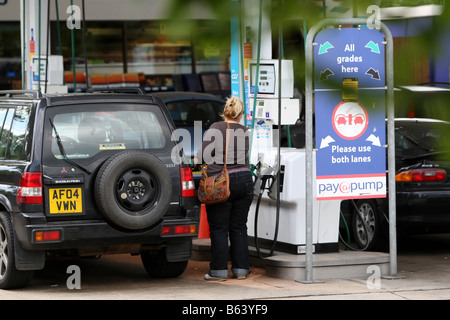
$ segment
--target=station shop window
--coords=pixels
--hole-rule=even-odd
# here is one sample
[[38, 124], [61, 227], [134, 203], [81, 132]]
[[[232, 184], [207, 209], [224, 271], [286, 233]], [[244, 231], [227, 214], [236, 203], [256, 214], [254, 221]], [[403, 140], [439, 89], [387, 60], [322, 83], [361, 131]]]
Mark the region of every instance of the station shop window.
[[[145, 76], [144, 82], [150, 86], [167, 87], [177, 89], [181, 80], [172, 75], [181, 75], [198, 74], [206, 72], [218, 72], [220, 76], [229, 77], [230, 39], [229, 32], [230, 28], [229, 21], [203, 20], [196, 20], [189, 23], [193, 28], [181, 28], [182, 32], [165, 27], [165, 22], [161, 21], [87, 21], [87, 57], [89, 69], [89, 74], [132, 73], [139, 73]], [[21, 89], [21, 49], [20, 22], [0, 22], [0, 89]], [[72, 73], [72, 46], [71, 33], [65, 21], [60, 21], [59, 29], [56, 21], [51, 21], [51, 53], [64, 56], [64, 70]], [[74, 53], [77, 72], [84, 72], [84, 57], [83, 34], [82, 29], [75, 29], [73, 34], [75, 46]], [[216, 30], [223, 30], [218, 38]], [[58, 29], [61, 33], [58, 38]]]
[[[121, 22], [109, 21], [107, 22], [88, 22], [86, 41], [87, 55], [88, 64], [93, 66], [97, 65], [122, 64], [123, 60], [122, 44], [123, 32], [123, 27]], [[73, 33], [75, 46], [72, 48], [71, 30], [67, 28], [65, 21], [61, 21], [59, 28], [56, 27], [56, 22], [52, 22], [52, 39], [51, 41], [53, 54], [62, 54], [64, 58], [64, 69], [68, 71], [72, 69], [72, 49], [74, 52], [76, 66], [84, 66], [84, 56], [83, 33], [83, 29], [75, 29]], [[60, 31], [60, 38], [57, 33], [58, 29]], [[59, 43], [58, 38], [60, 39], [61, 43]]]
[[[194, 21], [195, 31], [189, 27], [175, 31], [168, 27], [164, 21], [86, 21], [88, 74], [129, 73], [140, 73], [146, 76], [147, 83], [164, 83], [165, 78], [154, 79], [156, 75], [191, 74], [191, 73], [229, 71], [230, 41], [229, 36], [218, 39], [213, 30], [222, 29], [229, 30], [229, 21]], [[60, 21], [61, 43], [60, 48], [64, 57], [66, 71], [72, 71], [72, 55], [71, 34], [64, 22]], [[75, 43], [74, 53], [76, 60], [76, 71], [84, 72], [84, 57], [83, 34], [82, 29], [74, 31]], [[52, 22], [52, 53], [57, 53], [59, 48], [57, 33], [56, 22]], [[174, 81], [167, 79], [169, 84]]]
[[20, 89], [21, 87], [20, 83], [21, 75], [21, 62], [20, 23], [16, 22], [0, 22], [0, 90], [7, 89]]

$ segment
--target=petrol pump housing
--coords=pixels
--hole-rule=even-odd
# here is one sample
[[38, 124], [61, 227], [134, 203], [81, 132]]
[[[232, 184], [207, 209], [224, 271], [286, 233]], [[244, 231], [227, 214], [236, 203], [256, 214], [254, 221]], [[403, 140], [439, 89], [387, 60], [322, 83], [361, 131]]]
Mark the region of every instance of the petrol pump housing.
[[[260, 199], [255, 198], [249, 211], [248, 226], [248, 235], [261, 247], [266, 248], [276, 244], [276, 250], [297, 254], [305, 253], [305, 240], [306, 169], [305, 156], [305, 149], [300, 149], [280, 147], [280, 159], [278, 159], [278, 131], [273, 128], [273, 124], [290, 125], [295, 124], [300, 114], [300, 100], [293, 98], [293, 67], [292, 60], [282, 60], [281, 64], [277, 59], [270, 60], [261, 60], [258, 69], [256, 60], [249, 62], [250, 76], [249, 87], [250, 105], [255, 117], [254, 123], [250, 162], [257, 167], [257, 179], [267, 179], [267, 175], [274, 176], [267, 180], [266, 187]], [[315, 252], [331, 252], [338, 251], [338, 234], [340, 201], [314, 201], [314, 230], [313, 235]], [[279, 168], [281, 169], [280, 182], [279, 217], [277, 217], [277, 206], [275, 177]], [[261, 183], [256, 180], [255, 195], [260, 192]], [[281, 101], [281, 115], [278, 111], [279, 98]], [[281, 81], [281, 95], [278, 94], [279, 81]], [[281, 79], [279, 75], [279, 65], [281, 65]], [[255, 70], [259, 70], [258, 76]]]

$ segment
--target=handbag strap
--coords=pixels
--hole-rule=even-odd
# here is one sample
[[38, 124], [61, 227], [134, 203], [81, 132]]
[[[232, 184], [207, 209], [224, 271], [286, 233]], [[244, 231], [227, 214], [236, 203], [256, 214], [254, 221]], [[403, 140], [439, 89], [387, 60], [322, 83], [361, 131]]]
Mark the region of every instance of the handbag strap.
[[228, 152], [229, 140], [230, 125], [227, 121], [226, 124], [227, 122], [226, 137], [225, 154], [224, 169], [226, 169], [227, 163], [227, 156]]
[[[226, 136], [225, 154], [224, 169], [226, 169], [227, 156], [228, 152], [229, 140], [229, 132], [230, 126], [228, 122], [225, 123], [227, 123]], [[206, 173], [207, 165], [206, 163], [203, 167], [203, 171], [205, 171]]]

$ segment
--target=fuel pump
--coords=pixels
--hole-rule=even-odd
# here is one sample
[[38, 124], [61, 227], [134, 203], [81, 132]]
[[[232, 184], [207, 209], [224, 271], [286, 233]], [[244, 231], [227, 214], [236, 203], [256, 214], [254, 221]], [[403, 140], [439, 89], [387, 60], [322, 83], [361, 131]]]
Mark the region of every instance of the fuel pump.
[[[262, 257], [259, 247], [258, 226], [259, 209], [264, 193], [268, 190], [267, 196], [276, 201], [276, 221], [274, 225], [274, 232], [273, 241], [269, 256], [273, 254], [277, 240], [280, 210], [280, 203], [279, 194], [282, 176], [279, 157], [280, 155], [279, 130], [274, 130], [274, 124], [294, 124], [300, 113], [300, 103], [299, 99], [293, 99], [293, 67], [292, 60], [261, 60], [259, 66], [257, 61], [249, 61], [250, 81], [250, 101], [250, 109], [254, 111], [255, 124], [252, 134], [251, 162], [256, 164], [256, 178], [254, 192], [257, 197], [254, 215], [254, 231], [255, 245], [259, 256]], [[279, 81], [283, 81], [283, 90], [279, 91]], [[281, 113], [279, 111], [281, 100]], [[283, 78], [278, 76], [282, 74]]]
[[40, 89], [47, 93], [67, 93], [68, 89], [66, 85], [64, 85], [64, 77], [63, 56], [57, 55], [50, 55], [48, 56], [42, 56], [38, 57], [34, 56], [32, 60], [33, 82], [33, 89], [38, 90]]
[[[249, 210], [248, 229], [249, 237], [254, 239], [256, 248], [260, 257], [260, 247], [271, 250], [269, 256], [276, 250], [297, 254], [305, 253], [306, 243], [305, 211], [306, 197], [306, 150], [302, 148], [285, 148], [280, 146], [278, 136], [281, 130], [274, 130], [274, 124], [288, 125], [294, 124], [300, 116], [300, 101], [293, 98], [293, 68], [289, 60], [261, 60], [259, 68], [259, 76], [255, 73], [254, 61], [249, 62], [250, 75], [249, 102], [255, 118], [255, 123], [252, 133], [252, 141], [250, 162], [256, 166], [255, 198]], [[313, 243], [315, 252], [338, 252], [340, 200], [314, 200], [313, 209]], [[282, 81], [282, 87], [281, 94], [277, 91], [278, 81]], [[282, 69], [282, 78], [279, 78], [279, 64]], [[281, 113], [278, 112], [278, 104], [281, 99]], [[255, 96], [254, 85], [258, 85]]]

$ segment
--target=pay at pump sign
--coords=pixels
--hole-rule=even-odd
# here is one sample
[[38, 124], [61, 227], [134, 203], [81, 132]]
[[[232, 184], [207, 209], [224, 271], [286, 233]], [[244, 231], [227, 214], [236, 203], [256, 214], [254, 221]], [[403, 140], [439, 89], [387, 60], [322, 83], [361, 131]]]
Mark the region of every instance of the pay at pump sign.
[[372, 29], [345, 28], [341, 29], [330, 28], [322, 31], [315, 37], [314, 58], [314, 71], [316, 147], [316, 195], [318, 200], [371, 198], [386, 197], [386, 175], [385, 122], [385, 101], [386, 91], [385, 78], [384, 37], [379, 31]]

